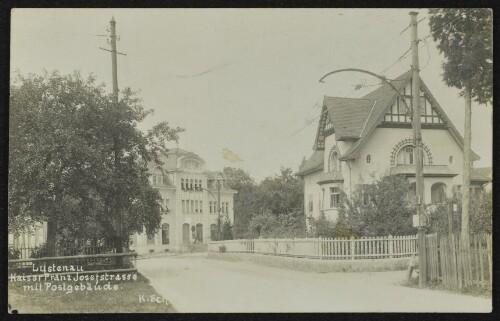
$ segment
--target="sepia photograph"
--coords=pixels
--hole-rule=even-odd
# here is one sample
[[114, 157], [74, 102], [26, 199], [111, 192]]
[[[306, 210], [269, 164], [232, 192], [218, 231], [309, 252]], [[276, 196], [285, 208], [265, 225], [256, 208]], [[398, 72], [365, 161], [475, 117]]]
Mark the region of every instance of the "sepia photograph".
[[489, 8], [307, 8], [15, 8], [11, 10], [8, 127], [8, 261], [7, 274], [8, 314], [154, 313], [334, 313], [381, 312], [492, 313], [493, 278], [492, 223], [493, 204], [493, 10]]

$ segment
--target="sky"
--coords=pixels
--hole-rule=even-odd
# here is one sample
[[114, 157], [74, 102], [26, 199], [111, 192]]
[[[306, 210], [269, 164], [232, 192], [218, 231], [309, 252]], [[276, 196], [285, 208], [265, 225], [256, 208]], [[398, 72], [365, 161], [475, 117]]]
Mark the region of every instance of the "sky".
[[[161, 121], [167, 121], [172, 126], [185, 128], [177, 147], [194, 152], [205, 160], [208, 170], [221, 170], [226, 166], [242, 168], [258, 181], [278, 173], [281, 167], [289, 167], [296, 171], [303, 158], [311, 156], [323, 96], [360, 97], [377, 88], [377, 79], [361, 73], [341, 73], [328, 77], [323, 84], [317, 81], [328, 72], [344, 68], [360, 68], [394, 78], [410, 69], [411, 54], [402, 55], [410, 48], [410, 30], [403, 31], [410, 23], [410, 9], [13, 9], [12, 14], [11, 37], [11, 77], [17, 72], [24, 74], [57, 70], [66, 75], [78, 69], [84, 76], [93, 74], [112, 91], [111, 54], [98, 48], [109, 48], [106, 35], [111, 17], [115, 17], [118, 37], [117, 50], [127, 55], [118, 55], [118, 86], [121, 91], [126, 86], [138, 91], [144, 106], [156, 111], [139, 126], [144, 131]], [[420, 75], [458, 130], [463, 134], [464, 103], [458, 89], [447, 87], [441, 78], [443, 57], [430, 37], [419, 45]], [[482, 159], [474, 163], [476, 167], [492, 167], [492, 107], [472, 103], [472, 148]], [[421, 9], [419, 15], [418, 35], [421, 39], [429, 34], [427, 10]]]

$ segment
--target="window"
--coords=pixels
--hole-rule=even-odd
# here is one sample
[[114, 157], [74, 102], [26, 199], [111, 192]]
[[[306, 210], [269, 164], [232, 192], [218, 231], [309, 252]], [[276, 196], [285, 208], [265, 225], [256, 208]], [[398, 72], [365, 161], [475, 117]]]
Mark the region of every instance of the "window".
[[210, 236], [212, 241], [215, 241], [216, 239], [216, 226], [215, 224], [211, 224], [210, 227]]
[[200, 205], [199, 212], [202, 213], [203, 213], [203, 201], [200, 201]]
[[184, 179], [181, 179], [181, 190], [185, 190]]
[[203, 225], [201, 223], [197, 223], [199, 224], [196, 224], [196, 240], [199, 242], [203, 242]]
[[338, 155], [337, 151], [334, 151], [331, 153], [329, 165], [329, 170], [332, 171], [339, 171], [340, 169], [340, 165], [338, 157]]
[[163, 203], [163, 213], [165, 213], [165, 214], [169, 212], [170, 211], [169, 206], [170, 206], [169, 201], [169, 199], [164, 199], [162, 203]]
[[366, 161], [367, 163], [371, 163], [371, 156], [369, 153], [366, 157]]
[[210, 201], [209, 204], [209, 213], [213, 213], [212, 207], [212, 203], [214, 202]]
[[169, 224], [166, 223], [162, 225], [162, 244], [166, 245], [169, 244]]
[[397, 164], [400, 165], [413, 165], [414, 163], [414, 150], [413, 146], [408, 146], [401, 148], [398, 154], [397, 159]]
[[340, 197], [339, 188], [337, 187], [331, 187], [330, 190], [330, 208], [336, 208], [339, 206], [340, 202]]
[[477, 199], [481, 197], [481, 194], [482, 190], [480, 186], [471, 186], [470, 189], [470, 193], [471, 197], [475, 198]]
[[443, 183], [436, 183], [432, 185], [431, 190], [431, 203], [442, 203], [446, 201], [446, 185]]
[[228, 208], [229, 204], [230, 203], [226, 202], [225, 209], [225, 213], [228, 214], [229, 212]]
[[194, 200], [191, 200], [190, 204], [191, 202], [190, 213], [192, 213], [194, 212]]
[[198, 200], [195, 200], [195, 211], [193, 212], [198, 213], [198, 204], [199, 204]]
[[152, 234], [148, 234], [147, 237], [147, 245], [154, 245], [155, 243], [155, 236], [154, 234], [150, 235]]
[[404, 157], [405, 161], [405, 164], [414, 164], [413, 158], [414, 154], [413, 155], [414, 151], [413, 147], [406, 147], [405, 149], [405, 153]]
[[193, 190], [193, 179], [190, 179], [190, 185], [189, 189], [192, 190]]
[[[436, 109], [432, 107], [430, 103], [425, 96], [420, 96], [420, 102], [421, 124], [444, 124], [444, 122], [438, 113]], [[399, 99], [391, 108], [384, 117], [384, 122], [401, 123], [410, 123], [411, 121], [410, 117], [406, 114], [406, 107], [404, 103]], [[404, 93], [405, 100], [409, 106], [412, 106], [413, 101], [412, 100], [411, 93]]]
[[449, 156], [449, 163], [452, 164], [453, 162], [453, 156]]
[[310, 194], [308, 196], [308, 212], [313, 212], [313, 196], [314, 195]]
[[182, 200], [182, 212], [185, 213], [186, 213], [186, 203], [185, 205], [186, 201], [184, 200]]

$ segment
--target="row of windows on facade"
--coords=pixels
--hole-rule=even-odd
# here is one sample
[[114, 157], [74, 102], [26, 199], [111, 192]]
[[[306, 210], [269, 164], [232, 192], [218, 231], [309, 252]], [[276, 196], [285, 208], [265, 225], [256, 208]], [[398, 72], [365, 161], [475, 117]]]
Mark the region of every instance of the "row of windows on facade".
[[[168, 223], [162, 224], [161, 235], [161, 245], [168, 245], [170, 240], [169, 241], [170, 235], [170, 228]], [[203, 224], [199, 223], [192, 226], [196, 228], [193, 234], [195, 240], [199, 242], [203, 242]], [[216, 224], [210, 224], [210, 236], [212, 241], [216, 241], [216, 231], [217, 229]], [[152, 234], [147, 234], [147, 245], [155, 245], [156, 241], [156, 235]], [[189, 230], [189, 224], [185, 223], [183, 227], [187, 227], [188, 232]], [[186, 228], [182, 229], [186, 231]]]
[[[399, 150], [397, 157], [397, 161], [396, 159], [398, 165], [414, 165], [414, 146], [407, 146]], [[333, 151], [330, 158], [329, 167], [329, 171], [339, 171], [341, 167], [340, 166], [340, 162], [338, 159], [338, 153]], [[366, 163], [371, 163], [372, 157], [369, 153], [366, 157]], [[452, 164], [453, 162], [453, 156], [449, 156], [449, 163]], [[424, 155], [424, 164], [428, 164], [428, 159]]]
[[[446, 202], [446, 184], [438, 182], [439, 183], [434, 183], [431, 187], [431, 203], [436, 204]], [[329, 202], [330, 208], [337, 208], [339, 205], [341, 200], [339, 191], [339, 187], [330, 187], [330, 197]], [[416, 197], [415, 183], [411, 183], [410, 190], [406, 196], [406, 200], [411, 203], [415, 203]], [[478, 197], [482, 190], [479, 186], [471, 186], [470, 189], [473, 196]], [[308, 198], [308, 212], [313, 212], [314, 207], [313, 204], [313, 198], [312, 194], [309, 194]], [[365, 193], [363, 196], [363, 205], [367, 206], [371, 202], [369, 195]], [[319, 199], [318, 206], [321, 210], [321, 202]], [[457, 188], [459, 189], [462, 187], [458, 184]]]
[[[221, 206], [221, 213], [226, 214], [230, 213], [229, 212], [229, 202], [221, 202], [220, 208]], [[218, 213], [217, 206], [217, 202], [209, 202], [209, 205], [210, 213]]]
[[[203, 201], [199, 200], [182, 200], [182, 212], [185, 213], [203, 213]], [[221, 202], [221, 213], [226, 214], [230, 213], [229, 212], [229, 202]], [[209, 202], [209, 213], [218, 213], [217, 206], [217, 202]]]
[[182, 178], [181, 181], [181, 190], [188, 191], [186, 190], [193, 191], [202, 191], [203, 187], [202, 184], [202, 180], [194, 179], [186, 179]]
[[[186, 191], [202, 191], [202, 180], [194, 179], [186, 179], [182, 178], [181, 181], [181, 190]], [[163, 175], [153, 174], [151, 177], [151, 182], [153, 186], [163, 186], [164, 184]]]

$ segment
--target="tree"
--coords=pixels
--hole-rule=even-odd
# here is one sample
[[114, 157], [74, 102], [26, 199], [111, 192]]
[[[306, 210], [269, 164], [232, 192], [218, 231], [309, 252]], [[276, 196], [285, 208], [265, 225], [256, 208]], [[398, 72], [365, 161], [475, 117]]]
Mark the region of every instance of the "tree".
[[371, 184], [363, 184], [359, 186], [356, 192], [351, 199], [344, 197], [339, 212], [339, 216], [344, 224], [356, 234], [364, 236], [397, 235], [402, 235], [415, 234], [416, 230], [412, 226], [413, 207], [407, 200], [407, 194], [410, 190], [410, 185], [406, 178], [399, 176], [392, 175], [386, 176]]
[[294, 211], [303, 211], [303, 182], [293, 175], [293, 171], [289, 168], [280, 168], [280, 174], [265, 178], [259, 186], [258, 193], [258, 199], [259, 199], [256, 210], [263, 214], [268, 209], [274, 214], [288, 214]]
[[248, 173], [241, 169], [229, 167], [225, 167], [223, 170], [224, 176], [230, 188], [238, 192], [234, 196], [234, 225], [233, 231], [235, 239], [248, 237], [248, 231], [249, 223], [254, 213], [256, 190], [257, 186], [254, 180]]
[[[433, 204], [428, 206], [427, 212], [429, 219], [429, 227], [431, 233], [440, 233], [447, 234], [449, 230], [448, 213], [449, 210], [448, 205], [449, 203], [456, 204], [456, 211], [453, 211], [452, 215], [453, 227], [452, 232], [456, 233], [460, 232], [463, 207], [461, 201], [462, 199], [460, 193], [455, 190], [450, 198], [448, 198], [445, 202], [438, 204]], [[492, 234], [492, 216], [493, 212], [492, 199], [492, 191], [482, 191], [478, 197], [474, 197], [471, 201], [471, 219], [470, 230], [471, 234], [481, 234], [483, 233]]]
[[159, 161], [159, 154], [167, 150], [165, 143], [172, 140], [177, 141], [181, 128], [170, 128], [166, 122], [159, 123], [146, 133], [139, 130], [136, 125], [153, 112], [141, 106], [140, 101], [130, 89], [125, 89], [117, 105], [110, 94], [106, 94], [104, 85], [97, 83], [93, 75], [84, 80], [78, 72], [63, 76], [56, 72], [50, 74], [46, 72], [42, 75], [19, 76], [12, 81], [10, 102], [9, 159], [9, 222], [36, 221], [46, 220], [48, 224], [47, 247], [49, 254], [54, 254], [56, 237], [63, 228], [69, 230], [76, 237], [103, 237], [118, 233], [119, 214], [123, 220], [123, 235], [128, 236], [145, 228], [148, 233], [154, 233], [160, 226], [160, 194], [149, 185], [147, 165], [151, 160]]
[[470, 218], [470, 195], [471, 139], [471, 100], [473, 99], [480, 104], [492, 104], [492, 90], [493, 76], [492, 72], [493, 60], [493, 41], [492, 10], [485, 8], [475, 8], [473, 9], [429, 9], [429, 22], [432, 36], [440, 52], [444, 54], [445, 58], [443, 65], [443, 79], [448, 86], [455, 87], [461, 90], [460, 94], [464, 97], [465, 103], [463, 174], [462, 193], [463, 214], [462, 222], [462, 233], [468, 235]]

